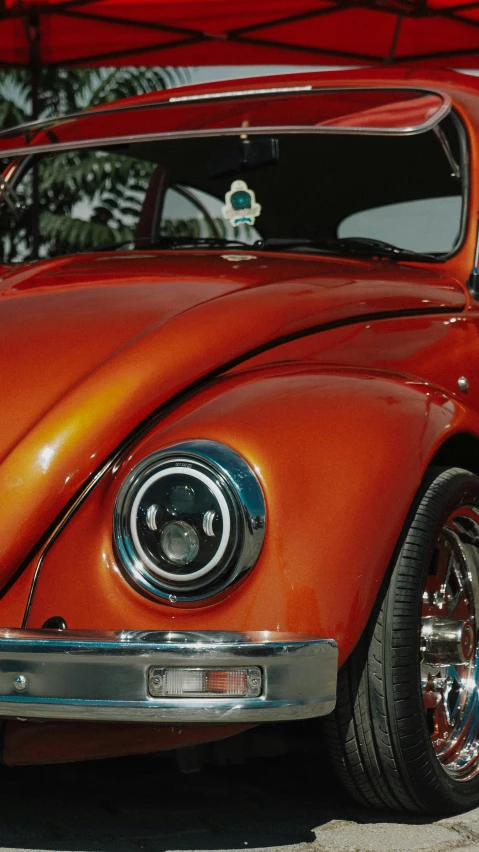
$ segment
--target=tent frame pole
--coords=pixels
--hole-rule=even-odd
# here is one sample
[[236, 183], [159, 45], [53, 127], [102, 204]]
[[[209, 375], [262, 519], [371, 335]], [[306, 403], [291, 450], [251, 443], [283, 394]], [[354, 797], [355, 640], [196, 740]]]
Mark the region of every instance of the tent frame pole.
[[[29, 46], [29, 50], [31, 82], [31, 115], [33, 122], [39, 119], [40, 77], [41, 60], [40, 53], [40, 41], [41, 37], [39, 15], [34, 13], [30, 13], [23, 19]], [[34, 162], [32, 170], [32, 209], [33, 213], [32, 230], [32, 259], [38, 259], [39, 255], [40, 242], [39, 209], [40, 200], [38, 166]]]

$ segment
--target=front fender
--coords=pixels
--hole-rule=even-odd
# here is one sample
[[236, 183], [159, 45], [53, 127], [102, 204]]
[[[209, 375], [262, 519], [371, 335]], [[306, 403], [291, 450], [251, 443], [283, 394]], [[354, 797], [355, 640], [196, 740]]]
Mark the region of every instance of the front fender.
[[[183, 404], [126, 453], [114, 469], [109, 471], [71, 520], [45, 558], [33, 598], [28, 627], [39, 627], [49, 616], [61, 614], [69, 628], [136, 629], [159, 628], [291, 631], [325, 636], [338, 641], [341, 663], [348, 656], [362, 633], [418, 487], [431, 458], [449, 434], [466, 431], [479, 434], [479, 419], [457, 400], [428, 385], [387, 374], [283, 367], [231, 376], [217, 382]], [[150, 453], [180, 441], [201, 437], [225, 443], [241, 454], [255, 470], [263, 486], [267, 507], [267, 526], [264, 546], [257, 564], [240, 585], [206, 605], [187, 607], [167, 605], [140, 595], [126, 580], [114, 554], [111, 531], [112, 510], [119, 487], [133, 466]]]

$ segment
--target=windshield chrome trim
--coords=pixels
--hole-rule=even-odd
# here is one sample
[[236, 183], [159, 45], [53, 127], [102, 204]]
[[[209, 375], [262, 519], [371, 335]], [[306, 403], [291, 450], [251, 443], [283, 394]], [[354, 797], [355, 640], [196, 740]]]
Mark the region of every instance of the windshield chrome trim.
[[285, 94], [305, 92], [310, 92], [314, 90], [311, 84], [306, 86], [253, 89], [247, 89], [225, 92], [209, 93], [198, 95], [173, 96], [168, 99], [168, 103], [194, 102], [201, 100], [210, 100], [226, 98], [248, 97], [252, 95], [275, 94]]
[[[437, 126], [452, 109], [452, 103], [448, 94], [436, 89], [425, 89], [421, 87], [392, 87], [376, 86], [346, 87], [312, 87], [302, 90], [304, 94], [345, 92], [352, 91], [402, 91], [436, 95], [442, 99], [443, 103], [431, 118], [421, 124], [393, 129], [384, 127], [370, 128], [351, 128], [338, 126], [286, 125], [248, 127], [248, 135], [293, 134], [300, 133], [317, 134], [366, 135], [392, 135], [396, 136], [415, 135], [425, 132]], [[29, 144], [0, 150], [0, 159], [4, 159], [31, 154], [49, 153], [88, 148], [97, 148], [102, 146], [138, 142], [231, 136], [244, 133], [244, 126], [239, 127], [198, 129], [183, 131], [154, 132], [141, 134], [126, 134], [83, 140], [74, 140], [66, 142], [54, 142], [42, 145]], [[171, 99], [157, 102], [104, 109], [87, 110], [42, 121], [32, 122], [12, 128], [0, 132], [0, 140], [24, 132], [46, 130], [59, 124], [83, 117], [87, 118], [123, 112], [172, 106]], [[279, 89], [257, 89], [245, 90], [244, 97], [265, 93], [282, 94], [296, 91], [294, 87], [289, 87], [283, 91]], [[228, 92], [208, 94], [208, 99], [227, 100], [232, 94]]]

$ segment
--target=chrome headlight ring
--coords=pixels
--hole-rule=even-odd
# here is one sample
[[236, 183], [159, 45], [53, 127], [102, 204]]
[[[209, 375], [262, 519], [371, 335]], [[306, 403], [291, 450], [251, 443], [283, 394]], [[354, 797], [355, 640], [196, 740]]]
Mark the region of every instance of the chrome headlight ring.
[[121, 563], [134, 583], [150, 594], [170, 602], [199, 601], [219, 593], [237, 580], [253, 566], [259, 555], [265, 535], [265, 502], [257, 477], [242, 457], [225, 445], [208, 440], [193, 440], [174, 445], [150, 455], [132, 470], [119, 491], [114, 510], [114, 542]]

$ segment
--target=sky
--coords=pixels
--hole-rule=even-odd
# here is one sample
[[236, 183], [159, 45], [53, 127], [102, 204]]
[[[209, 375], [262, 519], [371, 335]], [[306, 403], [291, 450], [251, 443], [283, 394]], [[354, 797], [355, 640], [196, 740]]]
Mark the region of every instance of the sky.
[[210, 66], [190, 68], [191, 82], [196, 83], [206, 82], [221, 79], [227, 79], [254, 76], [264, 76], [272, 74], [279, 74], [293, 71], [333, 70], [333, 66], [326, 69], [320, 66], [302, 66], [280, 65], [276, 66], [260, 65], [252, 65], [250, 66]]
[[[303, 65], [299, 66], [289, 65], [279, 65], [275, 66], [261, 65], [249, 66], [218, 66], [190, 67], [191, 83], [199, 83], [222, 79], [226, 79], [287, 73], [292, 72], [323, 71], [345, 70], [354, 66], [312, 66]], [[470, 70], [460, 69], [462, 73], [477, 75], [479, 74], [479, 70]]]

